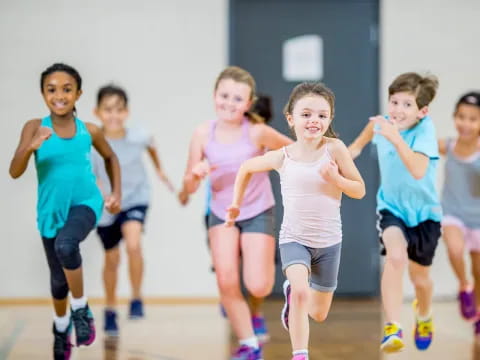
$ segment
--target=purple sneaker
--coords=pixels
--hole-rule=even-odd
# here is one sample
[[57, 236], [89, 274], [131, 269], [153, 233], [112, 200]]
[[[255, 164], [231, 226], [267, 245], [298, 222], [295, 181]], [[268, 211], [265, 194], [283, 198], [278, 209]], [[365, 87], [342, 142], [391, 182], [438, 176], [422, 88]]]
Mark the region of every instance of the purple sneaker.
[[288, 318], [289, 314], [290, 298], [291, 288], [290, 284], [288, 280], [285, 280], [284, 284], [283, 285], [283, 291], [285, 299], [285, 303], [281, 314], [281, 319], [283, 327], [288, 331], [289, 329], [289, 325]]
[[475, 336], [476, 336], [480, 337], [480, 320], [477, 320], [474, 324], [474, 332]]
[[474, 292], [472, 291], [462, 290], [464, 291], [460, 291], [458, 295], [458, 299], [460, 304], [460, 311], [465, 320], [470, 320], [474, 318], [476, 314], [476, 308]]
[[236, 352], [232, 355], [231, 360], [263, 360], [261, 348], [256, 349], [248, 346], [246, 345], [242, 345], [235, 351]]

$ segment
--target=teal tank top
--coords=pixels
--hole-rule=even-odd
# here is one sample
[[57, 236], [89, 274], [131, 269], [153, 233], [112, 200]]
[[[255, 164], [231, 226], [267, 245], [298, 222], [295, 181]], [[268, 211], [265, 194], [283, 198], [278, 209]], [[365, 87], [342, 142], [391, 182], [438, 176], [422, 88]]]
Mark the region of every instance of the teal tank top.
[[42, 236], [48, 238], [54, 238], [66, 222], [70, 208], [74, 206], [85, 205], [91, 208], [96, 215], [97, 223], [100, 218], [103, 207], [103, 197], [97, 186], [95, 177], [92, 168], [90, 155], [92, 143], [91, 135], [83, 122], [75, 118], [76, 131], [74, 136], [68, 139], [57, 136], [53, 128], [51, 117], [47, 116], [41, 120], [41, 126], [52, 128], [52, 134], [35, 153], [35, 163], [37, 172], [38, 186], [37, 215], [37, 226]]

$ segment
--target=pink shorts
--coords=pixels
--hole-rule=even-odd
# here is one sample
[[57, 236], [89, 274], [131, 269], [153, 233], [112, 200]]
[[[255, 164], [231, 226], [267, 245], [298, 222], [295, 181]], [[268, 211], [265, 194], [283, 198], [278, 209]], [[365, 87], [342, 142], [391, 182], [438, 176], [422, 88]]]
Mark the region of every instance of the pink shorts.
[[466, 227], [464, 223], [459, 218], [449, 215], [445, 215], [442, 220], [442, 226], [455, 226], [461, 229], [463, 233], [466, 247], [469, 251], [476, 252], [480, 252], [480, 229], [473, 229]]

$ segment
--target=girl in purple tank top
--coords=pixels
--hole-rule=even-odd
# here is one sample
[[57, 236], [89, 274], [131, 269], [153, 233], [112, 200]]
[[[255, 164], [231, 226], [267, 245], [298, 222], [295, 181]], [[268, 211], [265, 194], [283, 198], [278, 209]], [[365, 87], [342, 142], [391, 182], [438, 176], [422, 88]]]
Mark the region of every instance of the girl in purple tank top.
[[262, 358], [257, 338], [255, 337], [249, 308], [241, 292], [239, 270], [240, 258], [243, 262], [243, 277], [247, 290], [256, 298], [266, 297], [271, 291], [274, 281], [274, 259], [275, 249], [273, 208], [275, 204], [267, 171], [252, 176], [250, 186], [245, 189], [246, 200], [242, 207], [242, 215], [232, 228], [224, 226], [225, 213], [233, 195], [233, 188], [235, 177], [242, 162], [264, 153], [266, 149], [275, 150], [291, 143], [290, 139], [263, 123], [262, 119], [249, 111], [255, 100], [255, 81], [247, 71], [237, 67], [228, 67], [220, 74], [215, 83], [214, 100], [217, 119], [202, 124], [195, 131], [191, 140], [189, 157], [182, 190], [178, 193], [181, 204], [186, 204], [190, 195], [196, 191], [205, 176], [209, 175], [212, 192], [208, 222], [210, 246], [222, 304], [240, 343], [239, 347], [232, 357], [232, 360], [253, 360]]
[[308, 360], [309, 315], [315, 320], [321, 322], [327, 317], [337, 282], [342, 238], [340, 212], [341, 193], [353, 198], [362, 198], [365, 193], [365, 185], [345, 145], [337, 139], [330, 125], [334, 115], [334, 94], [321, 83], [302, 83], [294, 89], [285, 110], [288, 123], [296, 135], [297, 141], [291, 145], [248, 160], [242, 164], [235, 181], [233, 201], [226, 213], [226, 223], [231, 226], [242, 213], [243, 209], [242, 202], [250, 181], [256, 173], [275, 169], [279, 172], [284, 209], [284, 215], [280, 233], [280, 250], [283, 269], [287, 278], [284, 284], [285, 303], [282, 313], [282, 321], [285, 329], [289, 331], [293, 350], [293, 360]]

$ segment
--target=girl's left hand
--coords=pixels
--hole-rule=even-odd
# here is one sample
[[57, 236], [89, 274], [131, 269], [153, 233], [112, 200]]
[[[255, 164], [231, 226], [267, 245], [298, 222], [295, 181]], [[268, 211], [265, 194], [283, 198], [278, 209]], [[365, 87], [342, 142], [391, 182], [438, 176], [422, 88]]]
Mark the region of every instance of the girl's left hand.
[[120, 212], [121, 210], [120, 197], [114, 194], [109, 194], [105, 199], [105, 208], [112, 214], [116, 214]]
[[374, 129], [374, 132], [382, 135], [383, 136], [394, 145], [396, 144], [399, 139], [401, 139], [397, 124], [393, 120], [389, 120], [382, 116], [370, 117], [370, 121], [372, 121], [380, 127], [380, 129]]
[[235, 223], [236, 218], [239, 216], [240, 212], [240, 210], [238, 206], [236, 205], [230, 205], [227, 209], [226, 217], [225, 221], [225, 225], [229, 227], [234, 225]]
[[337, 182], [337, 181], [340, 176], [340, 175], [337, 163], [332, 160], [318, 172], [325, 178], [326, 181], [336, 186]]

